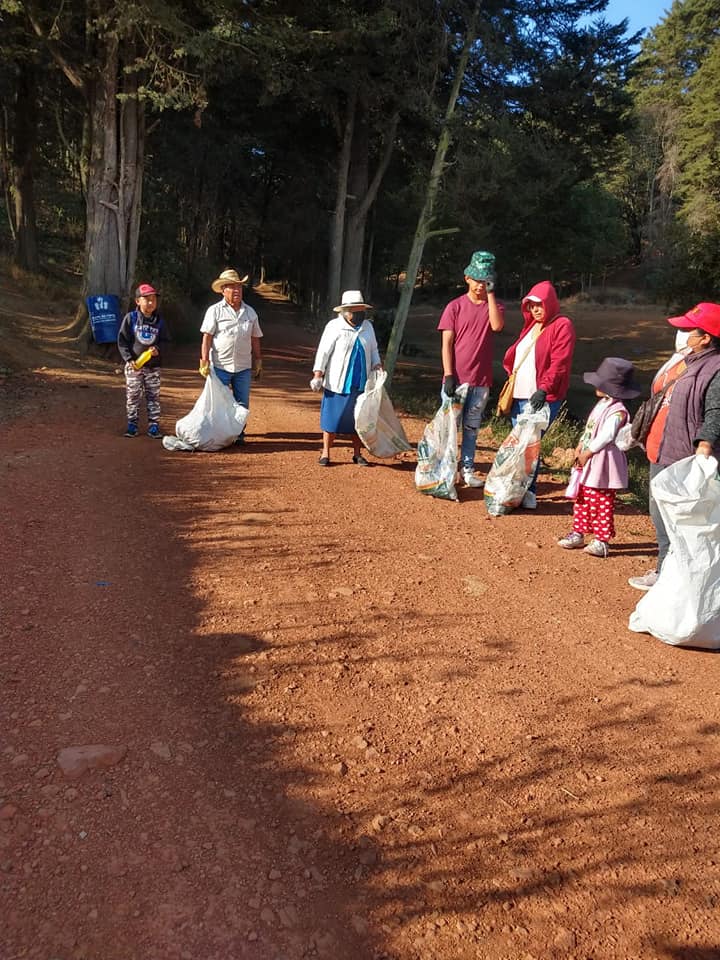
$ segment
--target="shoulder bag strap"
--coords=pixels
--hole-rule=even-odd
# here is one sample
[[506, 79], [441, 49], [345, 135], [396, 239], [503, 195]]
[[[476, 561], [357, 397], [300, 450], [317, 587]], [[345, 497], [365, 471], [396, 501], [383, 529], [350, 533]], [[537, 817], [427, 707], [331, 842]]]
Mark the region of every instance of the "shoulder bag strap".
[[512, 372], [514, 375], [529, 356], [545, 327], [539, 324], [537, 324], [538, 332], [533, 334], [531, 342], [523, 354], [522, 358], [514, 368]]

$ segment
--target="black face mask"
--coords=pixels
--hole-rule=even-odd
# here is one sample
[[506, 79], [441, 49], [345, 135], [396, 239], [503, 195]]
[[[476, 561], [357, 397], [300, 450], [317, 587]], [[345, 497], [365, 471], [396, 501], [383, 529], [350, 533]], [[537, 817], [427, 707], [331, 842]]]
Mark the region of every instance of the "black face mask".
[[364, 317], [361, 312], [350, 312], [349, 315], [344, 315], [346, 321], [350, 323], [352, 326], [357, 327], [363, 323]]

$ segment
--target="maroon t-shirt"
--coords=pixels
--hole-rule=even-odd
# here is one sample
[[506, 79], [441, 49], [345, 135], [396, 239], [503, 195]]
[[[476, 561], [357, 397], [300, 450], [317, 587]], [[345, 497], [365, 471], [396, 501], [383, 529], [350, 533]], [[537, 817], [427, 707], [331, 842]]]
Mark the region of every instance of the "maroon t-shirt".
[[[466, 293], [449, 302], [443, 312], [437, 330], [450, 330], [454, 332], [454, 359], [455, 375], [459, 383], [469, 383], [471, 387], [492, 386], [492, 355], [493, 333], [489, 321], [489, 310], [486, 301], [475, 305]], [[498, 302], [499, 312], [504, 316], [504, 306]]]

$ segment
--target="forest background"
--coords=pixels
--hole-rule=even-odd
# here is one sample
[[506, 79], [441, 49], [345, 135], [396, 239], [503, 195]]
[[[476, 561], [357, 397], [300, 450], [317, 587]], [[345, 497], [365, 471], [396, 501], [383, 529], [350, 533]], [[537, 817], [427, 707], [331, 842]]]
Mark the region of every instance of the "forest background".
[[647, 300], [684, 306], [717, 296], [720, 267], [720, 28], [713, 0], [675, 0], [667, 16], [644, 37], [604, 18], [605, 0], [382, 0], [259, 0], [162, 0], [117, 4], [105, 0], [59, 5], [37, 0], [0, 0], [0, 169], [4, 198], [0, 229], [4, 260], [18, 270], [68, 281], [77, 289], [76, 332], [87, 331], [86, 295], [116, 293], [126, 305], [138, 279], [153, 281], [178, 311], [207, 299], [209, 282], [226, 265], [250, 272], [256, 282], [279, 281], [310, 318], [324, 319], [342, 289], [360, 287], [380, 308], [376, 324], [385, 339], [405, 297], [443, 298], [456, 290], [471, 250], [489, 248], [497, 256], [499, 293], [516, 300], [538, 279], [551, 278], [563, 295], [612, 297], [625, 285]]

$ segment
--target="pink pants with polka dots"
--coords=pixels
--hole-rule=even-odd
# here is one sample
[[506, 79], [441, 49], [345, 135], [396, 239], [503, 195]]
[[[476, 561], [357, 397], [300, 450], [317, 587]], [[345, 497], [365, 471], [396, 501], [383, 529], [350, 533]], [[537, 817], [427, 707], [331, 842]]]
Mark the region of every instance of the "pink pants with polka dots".
[[597, 539], [606, 542], [615, 536], [614, 513], [616, 490], [590, 488], [582, 484], [574, 504], [573, 517], [573, 531], [584, 535], [590, 533]]

